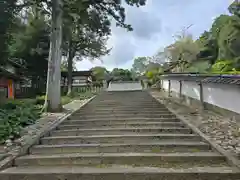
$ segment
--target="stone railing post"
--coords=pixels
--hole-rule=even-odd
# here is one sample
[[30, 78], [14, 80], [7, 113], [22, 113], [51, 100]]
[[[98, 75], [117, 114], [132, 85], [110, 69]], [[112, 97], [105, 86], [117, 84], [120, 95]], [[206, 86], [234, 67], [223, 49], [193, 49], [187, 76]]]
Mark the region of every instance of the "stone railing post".
[[182, 81], [180, 79], [179, 84], [179, 98], [182, 99]]
[[205, 108], [204, 99], [203, 86], [201, 80], [198, 85], [199, 85], [200, 95], [200, 101], [202, 110], [206, 109]]
[[168, 88], [168, 97], [171, 97], [171, 80], [168, 80], [169, 83]]

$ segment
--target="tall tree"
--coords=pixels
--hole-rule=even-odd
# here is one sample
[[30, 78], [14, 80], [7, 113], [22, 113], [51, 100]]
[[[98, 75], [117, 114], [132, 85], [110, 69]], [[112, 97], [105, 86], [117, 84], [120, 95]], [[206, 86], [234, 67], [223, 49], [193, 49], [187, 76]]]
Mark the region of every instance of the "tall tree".
[[[65, 8], [68, 14], [72, 14], [76, 22], [83, 25], [86, 24], [90, 27], [91, 27], [95, 28], [96, 32], [101, 34], [101, 32], [105, 33], [106, 32], [110, 32], [109, 26], [110, 27], [111, 18], [114, 18], [116, 22], [116, 25], [121, 27], [126, 28], [129, 30], [132, 30], [131, 26], [127, 24], [125, 24], [125, 16], [124, 9], [122, 5], [121, 1], [112, 1], [114, 2], [106, 1], [97, 2], [95, 1], [79, 1], [75, 0], [70, 2], [68, 1], [64, 1]], [[137, 0], [133, 1], [127, 0], [125, 2], [129, 5], [134, 5], [138, 6], [143, 5], [145, 4], [145, 0]], [[58, 97], [59, 101], [58, 102], [60, 101], [60, 97], [58, 93], [54, 95]], [[55, 106], [57, 105], [56, 100], [55, 102], [53, 97], [53, 101]], [[60, 66], [56, 68], [60, 69]], [[70, 89], [72, 87], [69, 87], [69, 91]], [[89, 23], [89, 22], [93, 22], [94, 23]], [[70, 70], [72, 68], [70, 67], [69, 67]], [[60, 90], [60, 86], [59, 84], [59, 88]], [[50, 72], [49, 75], [51, 75]], [[71, 77], [68, 78], [71, 79]], [[46, 92], [49, 93], [49, 91]], [[97, 24], [97, 29], [96, 27]], [[70, 65], [71, 66], [71, 62]]]
[[46, 96], [45, 101], [44, 108], [52, 112], [58, 112], [62, 110], [61, 101], [60, 83], [61, 79], [61, 63], [62, 55], [61, 51], [62, 37], [62, 8], [63, 8], [61, 0], [52, 0], [52, 13], [51, 36], [50, 47], [48, 65], [47, 81], [46, 90]]
[[26, 23], [21, 22], [17, 16], [15, 20], [19, 23], [16, 30], [12, 32], [11, 36], [12, 36], [11, 40], [9, 43], [9, 54], [10, 58], [19, 59], [24, 60], [24, 64], [27, 69], [22, 73], [27, 77], [32, 78], [32, 84], [35, 84], [35, 82], [41, 80], [39, 79], [45, 80], [47, 72], [47, 66], [48, 62], [47, 61], [49, 50], [49, 27], [46, 22], [44, 17], [41, 13], [37, 15], [30, 10], [27, 15], [28, 18]]
[[[125, 23], [125, 14], [124, 7], [121, 1], [110, 1], [106, 0], [98, 1], [86, 0], [82, 1], [76, 0], [63, 0], [63, 4], [61, 0], [24, 0], [25, 5], [36, 5], [40, 8], [45, 12], [49, 13], [52, 20], [51, 27], [51, 36], [49, 56], [47, 85], [45, 107], [52, 111], [58, 111], [61, 109], [60, 96], [60, 68], [61, 56], [62, 28], [62, 14], [66, 14], [72, 17], [74, 21], [70, 22], [70, 24], [77, 23], [75, 24], [83, 25], [95, 30], [96, 34], [105, 34], [105, 32], [110, 32], [110, 24], [115, 21], [116, 25], [127, 29], [132, 30], [131, 26]], [[145, 5], [145, 0], [125, 0], [126, 4], [133, 6], [140, 6]]]
[[95, 80], [99, 83], [103, 81], [104, 79], [105, 81], [105, 73], [108, 73], [107, 69], [105, 67], [97, 66], [90, 69], [91, 70], [93, 75], [95, 78]]
[[175, 64], [175, 71], [179, 72], [183, 72], [186, 67], [197, 59], [197, 56], [200, 50], [198, 46], [192, 38], [192, 36], [190, 35], [180, 35], [174, 43], [169, 46], [168, 46], [166, 50], [170, 61], [171, 62], [174, 64]]
[[228, 9], [230, 13], [238, 17], [240, 17], [240, 1], [238, 0], [234, 0], [231, 5], [230, 5]]
[[14, 14], [17, 0], [2, 0], [0, 3], [0, 43], [0, 53], [1, 55], [0, 60], [0, 64], [2, 64], [7, 61], [8, 55], [8, 43], [10, 39], [10, 34], [9, 32], [11, 31], [10, 28], [13, 23]]
[[132, 66], [132, 70], [137, 74], [139, 75], [144, 73], [145, 72], [149, 61], [149, 57], [139, 57], [135, 58]]

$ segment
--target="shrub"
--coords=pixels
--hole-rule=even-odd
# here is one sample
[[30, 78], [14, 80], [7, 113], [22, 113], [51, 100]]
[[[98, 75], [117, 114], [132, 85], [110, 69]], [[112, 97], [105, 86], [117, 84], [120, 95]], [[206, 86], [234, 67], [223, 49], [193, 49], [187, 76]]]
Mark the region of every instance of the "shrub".
[[33, 103], [21, 101], [13, 101], [5, 104], [6, 105], [1, 106], [0, 113], [0, 143], [2, 143], [8, 138], [14, 139], [18, 137], [22, 128], [28, 125], [33, 124], [34, 124], [36, 120], [40, 117], [40, 112], [38, 108]]
[[41, 96], [37, 96], [36, 99], [36, 104], [41, 105], [43, 105], [45, 101], [45, 95]]
[[225, 73], [231, 71], [232, 71], [233, 67], [234, 61], [230, 60], [218, 60], [212, 67], [212, 71], [211, 69], [212, 73], [215, 73], [220, 74]]

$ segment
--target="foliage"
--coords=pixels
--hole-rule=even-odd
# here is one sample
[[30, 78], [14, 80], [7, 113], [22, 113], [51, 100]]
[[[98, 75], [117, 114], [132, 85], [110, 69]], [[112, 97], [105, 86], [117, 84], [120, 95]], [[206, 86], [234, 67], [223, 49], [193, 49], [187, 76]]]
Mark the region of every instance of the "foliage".
[[11, 33], [10, 35], [11, 30], [10, 27], [13, 26], [14, 22], [13, 22], [15, 11], [16, 4], [17, 0], [1, 0], [0, 5], [0, 43], [0, 53], [1, 55], [0, 60], [0, 64], [1, 64], [5, 63], [8, 58], [8, 50], [7, 52], [8, 47], [8, 43], [11, 38]]
[[211, 70], [211, 63], [210, 65], [209, 61], [206, 60], [202, 61], [199, 60], [199, 61], [192, 63], [189, 67], [185, 69], [185, 72], [194, 72], [199, 73], [197, 72], [204, 73], [208, 73], [209, 71], [210, 68]]
[[238, 17], [240, 17], [240, 4], [239, 0], [234, 0], [232, 4], [230, 5], [228, 9], [230, 13]]
[[200, 51], [200, 49], [197, 43], [195, 43], [195, 42], [190, 34], [186, 35], [187, 34], [182, 34], [178, 36], [175, 42], [166, 48], [165, 49], [164, 53], [166, 53], [169, 61], [174, 63], [174, 71], [179, 72], [183, 72], [189, 65], [190, 64], [197, 60], [197, 56]]
[[49, 52], [49, 29], [50, 29], [45, 20], [44, 16], [40, 14], [40, 15], [36, 16], [33, 12], [28, 12], [28, 24], [19, 21], [18, 25], [18, 29], [15, 29], [12, 33], [12, 39], [9, 43], [9, 54], [10, 58], [17, 59], [24, 59], [24, 67], [26, 68], [21, 70], [21, 73], [27, 77], [32, 78], [33, 82], [38, 81], [41, 79], [45, 80], [46, 79], [48, 63], [47, 59]]
[[213, 73], [219, 73], [231, 71], [233, 70], [232, 65], [233, 67], [233, 61], [231, 60], [220, 60], [218, 61], [213, 65], [211, 70], [212, 70]]
[[[230, 73], [237, 74], [240, 70], [240, 55], [239, 51], [240, 45], [240, 2], [236, 0], [228, 7], [230, 15], [223, 14], [217, 17], [212, 24], [211, 28], [203, 32], [197, 40], [193, 40], [193, 38], [187, 33], [184, 30], [182, 34], [176, 36], [175, 42], [169, 45], [152, 57], [163, 65], [163, 72], [188, 72], [211, 73]], [[152, 75], [150, 73], [148, 76]]]
[[[61, 72], [67, 72], [68, 70], [68, 63], [66, 59], [63, 59], [61, 63]], [[77, 70], [76, 66], [76, 62], [73, 61], [72, 67], [73, 71], [76, 71]]]
[[134, 78], [132, 78], [132, 74], [131, 71], [127, 70], [129, 69], [114, 68], [111, 72], [111, 74], [114, 78], [114, 80], [129, 81], [130, 81]]
[[31, 100], [25, 101], [27, 100], [22, 100], [24, 101], [10, 101], [0, 107], [0, 143], [2, 143], [8, 138], [14, 139], [15, 138], [19, 137], [22, 128], [28, 125], [35, 123], [36, 120], [40, 117], [39, 108], [35, 105], [35, 101]]
[[107, 69], [105, 67], [97, 66], [90, 69], [91, 72], [92, 70], [92, 75], [93, 75], [96, 82], [101, 82], [107, 78], [105, 78], [106, 74], [107, 73], [108, 73]]
[[162, 65], [161, 65], [157, 63], [149, 62], [149, 63], [146, 70], [145, 75], [148, 79], [148, 81], [152, 84], [158, 83], [156, 82], [159, 81], [160, 76], [163, 72], [163, 70]]
[[134, 59], [134, 62], [132, 66], [132, 71], [139, 75], [145, 72], [145, 70], [146, 70], [149, 59], [148, 57], [138, 57]]

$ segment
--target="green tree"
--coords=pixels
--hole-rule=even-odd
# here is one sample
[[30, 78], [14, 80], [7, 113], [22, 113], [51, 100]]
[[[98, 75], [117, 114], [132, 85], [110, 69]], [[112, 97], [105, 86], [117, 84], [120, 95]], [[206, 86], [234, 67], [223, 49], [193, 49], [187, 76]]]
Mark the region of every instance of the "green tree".
[[168, 58], [171, 63], [175, 65], [174, 71], [179, 72], [184, 72], [185, 69], [191, 64], [195, 61], [197, 60], [197, 55], [199, 54], [200, 50], [200, 49], [197, 43], [193, 40], [191, 35], [188, 35], [182, 34], [178, 36], [175, 42], [166, 48], [165, 53], [167, 53]]
[[[51, 111], [57, 111], [61, 110], [60, 95], [60, 80], [61, 58], [62, 54], [61, 50], [63, 37], [62, 34], [62, 24], [65, 24], [65, 16], [67, 19], [71, 28], [71, 33], [75, 32], [83, 27], [87, 29], [83, 31], [84, 36], [89, 29], [96, 33], [96, 37], [103, 37], [106, 33], [106, 31], [109, 35], [111, 31], [110, 26], [113, 19], [116, 21], [116, 25], [127, 29], [128, 30], [132, 30], [132, 27], [128, 24], [125, 23], [125, 14], [124, 7], [121, 1], [106, 1], [108, 0], [99, 1], [83, 0], [85, 1], [74, 0], [70, 1], [66, 0], [24, 0], [20, 6], [34, 6], [38, 9], [48, 14], [49, 12], [51, 19], [51, 33], [48, 66], [46, 96], [45, 107]], [[141, 6], [145, 4], [145, 0], [125, 0], [126, 4], [132, 6]], [[95, 43], [90, 43], [99, 46], [96, 42], [100, 39], [91, 37], [90, 40], [95, 39]], [[78, 25], [82, 27], [79, 28], [74, 28]], [[82, 50], [78, 53], [82, 54]]]
[[132, 79], [132, 75], [131, 71], [127, 70], [129, 69], [114, 68], [111, 72], [112, 77], [113, 75], [114, 80], [129, 81], [131, 81], [133, 78]]
[[132, 66], [132, 71], [139, 75], [145, 72], [147, 67], [148, 61], [149, 63], [149, 58], [147, 57], [138, 57], [134, 59], [134, 62]]
[[34, 11], [29, 11], [27, 15], [28, 17], [27, 23], [21, 22], [16, 16], [15, 21], [18, 22], [16, 29], [11, 31], [11, 41], [9, 41], [9, 58], [10, 58], [16, 61], [21, 60], [23, 61], [23, 66], [26, 67], [21, 70], [21, 74], [31, 79], [32, 84], [32, 88], [34, 88], [35, 92], [39, 92], [39, 86], [45, 87], [46, 76], [48, 63], [47, 60], [49, 52], [49, 27], [45, 21], [44, 16], [40, 14], [37, 15]]
[[240, 17], [240, 4], [239, 0], [234, 0], [232, 4], [230, 5], [228, 9], [230, 13], [238, 17]]
[[3, 64], [8, 58], [8, 45], [9, 41], [11, 38], [11, 33], [10, 35], [11, 30], [10, 27], [14, 24], [13, 22], [16, 5], [17, 0], [1, 0], [0, 5], [0, 44], [0, 53], [1, 55], [0, 60], [0, 64]]
[[105, 67], [97, 66], [90, 69], [91, 70], [95, 80], [95, 83], [98, 85], [102, 85], [103, 80], [105, 80], [105, 74], [108, 73], [107, 69]]

